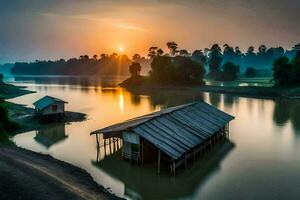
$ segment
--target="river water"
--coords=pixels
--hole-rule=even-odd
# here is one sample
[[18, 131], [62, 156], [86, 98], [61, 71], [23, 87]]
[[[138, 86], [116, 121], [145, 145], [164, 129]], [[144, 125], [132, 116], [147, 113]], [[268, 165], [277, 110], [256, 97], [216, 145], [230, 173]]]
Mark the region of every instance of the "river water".
[[[38, 152], [51, 155], [56, 158], [80, 167], [88, 171], [97, 182], [118, 196], [130, 199], [202, 199], [206, 200], [227, 199], [300, 199], [300, 102], [295, 100], [267, 100], [237, 97], [228, 95], [201, 93], [191, 93], [184, 91], [153, 92], [147, 95], [134, 94], [115, 86], [123, 77], [114, 78], [108, 77], [94, 80], [79, 78], [36, 78], [25, 77], [9, 79], [16, 85], [26, 86], [37, 93], [22, 96], [9, 101], [28, 105], [32, 107], [33, 102], [46, 95], [55, 96], [69, 102], [66, 106], [67, 110], [86, 113], [89, 117], [87, 121], [52, 126], [44, 130], [37, 130], [17, 135], [13, 139], [17, 145]], [[112, 124], [168, 107], [201, 100], [205, 101], [234, 116], [235, 120], [230, 125], [230, 137], [226, 144], [221, 144], [209, 153], [197, 159], [195, 163], [188, 163], [188, 169], [179, 170], [175, 177], [171, 176], [168, 170], [162, 172], [161, 176], [157, 176], [155, 164], [146, 166], [131, 164], [121, 160], [118, 151], [104, 158], [102, 150], [97, 151], [95, 136], [90, 136], [90, 132]], [[100, 158], [97, 162], [97, 153]]]

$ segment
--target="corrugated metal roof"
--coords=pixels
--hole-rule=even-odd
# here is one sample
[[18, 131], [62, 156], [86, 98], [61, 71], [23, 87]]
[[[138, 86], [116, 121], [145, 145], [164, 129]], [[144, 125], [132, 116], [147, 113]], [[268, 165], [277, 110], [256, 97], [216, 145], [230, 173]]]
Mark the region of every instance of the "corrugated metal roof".
[[101, 133], [106, 134], [125, 131], [129, 130], [137, 134], [149, 142], [153, 144], [167, 155], [174, 159], [181, 157], [185, 152], [200, 144], [221, 129], [234, 118], [234, 117], [204, 102], [197, 102], [193, 103], [187, 104], [166, 109], [143, 116], [139, 117], [117, 124], [92, 132], [91, 134]]
[[60, 102], [65, 103], [69, 103], [67, 102], [62, 100], [54, 97], [48, 96], [46, 96], [42, 98], [33, 103], [33, 104], [36, 108], [41, 110], [45, 108], [54, 103]]

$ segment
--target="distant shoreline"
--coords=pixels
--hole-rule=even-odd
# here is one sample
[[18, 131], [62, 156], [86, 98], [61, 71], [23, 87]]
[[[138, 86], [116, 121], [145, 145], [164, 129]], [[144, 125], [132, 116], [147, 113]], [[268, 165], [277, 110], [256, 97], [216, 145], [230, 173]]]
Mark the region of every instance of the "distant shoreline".
[[138, 94], [145, 94], [150, 93], [154, 91], [164, 91], [177, 90], [189, 92], [204, 92], [225, 94], [236, 95], [236, 96], [247, 97], [268, 99], [281, 98], [296, 99], [300, 99], [300, 87], [279, 87], [271, 86], [273, 87], [257, 86], [235, 86], [237, 87], [229, 86], [218, 86], [204, 85], [200, 86], [194, 85], [185, 85], [181, 86], [179, 85], [175, 86], [169, 85], [164, 85], [150, 82], [147, 77], [139, 77], [138, 79], [132, 78], [127, 79], [118, 85], [131, 92]]

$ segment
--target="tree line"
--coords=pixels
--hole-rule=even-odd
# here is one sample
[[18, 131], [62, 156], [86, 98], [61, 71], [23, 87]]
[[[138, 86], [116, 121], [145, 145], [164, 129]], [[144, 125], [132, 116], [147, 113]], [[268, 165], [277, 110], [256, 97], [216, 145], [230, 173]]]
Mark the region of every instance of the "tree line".
[[[239, 47], [233, 48], [227, 44], [223, 45], [223, 49], [217, 44], [212, 45], [210, 48], [206, 48], [203, 50], [196, 50], [192, 53], [190, 53], [185, 49], [179, 49], [177, 42], [167, 42], [166, 45], [168, 49], [168, 52], [164, 52], [161, 47], [150, 47], [148, 51], [148, 57], [152, 60], [151, 65], [151, 69], [149, 73], [150, 77], [161, 82], [174, 83], [180, 82], [183, 83], [203, 83], [203, 78], [207, 71], [207, 76], [213, 80], [224, 81], [232, 81], [236, 79], [241, 70], [241, 65], [244, 65], [245, 77], [255, 77], [257, 74], [257, 69], [264, 68], [271, 70], [271, 66], [275, 60], [283, 56], [287, 58], [295, 56], [297, 51], [296, 49], [290, 50], [285, 50], [281, 47], [272, 47], [268, 49], [265, 45], [261, 45], [256, 53], [254, 47], [252, 46], [248, 48], [247, 52], [243, 53], [241, 52]], [[130, 67], [130, 73], [134, 76], [138, 76], [141, 70], [141, 66], [138, 64], [141, 57], [139, 54], [135, 54], [132, 59], [133, 63]]]
[[300, 44], [296, 44], [298, 45], [295, 45], [294, 49], [296, 52], [296, 56], [290, 59], [288, 57], [284, 56], [279, 58], [274, 62], [272, 70], [273, 70], [273, 77], [276, 85], [279, 86], [296, 86], [300, 85]]
[[127, 55], [119, 55], [116, 53], [110, 54], [112, 55], [102, 54], [99, 57], [95, 54], [92, 58], [87, 55], [83, 55], [78, 58], [71, 58], [67, 60], [62, 59], [55, 61], [40, 61], [38, 60], [34, 62], [29, 63], [23, 62], [16, 62], [14, 66], [11, 70], [12, 75], [13, 74], [47, 75], [124, 75], [128, 74], [128, 67], [131, 63], [131, 61]]

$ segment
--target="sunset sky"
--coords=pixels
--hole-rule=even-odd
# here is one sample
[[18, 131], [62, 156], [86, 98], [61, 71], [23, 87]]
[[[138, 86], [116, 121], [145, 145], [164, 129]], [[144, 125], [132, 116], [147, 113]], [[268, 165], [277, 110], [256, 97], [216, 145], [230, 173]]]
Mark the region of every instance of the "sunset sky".
[[166, 41], [176, 41], [180, 48], [185, 48], [190, 51], [210, 46], [214, 43], [228, 43], [234, 46], [238, 45], [244, 50], [250, 45], [258, 46], [263, 43], [267, 45], [282, 46], [289, 48], [300, 41], [300, 28], [299, 24], [300, 14], [300, 0], [294, 0], [198, 0], [183, 1], [179, 0], [151, 0], [143, 1], [133, 0], [129, 1], [121, 0], [13, 0], [0, 0], [0, 63], [19, 61], [32, 61], [38, 59], [52, 59], [76, 57], [82, 54], [87, 54], [91, 56], [94, 54], [118, 52], [122, 47], [124, 52], [130, 56], [135, 53], [145, 55], [149, 46], [157, 46], [165, 48]]

